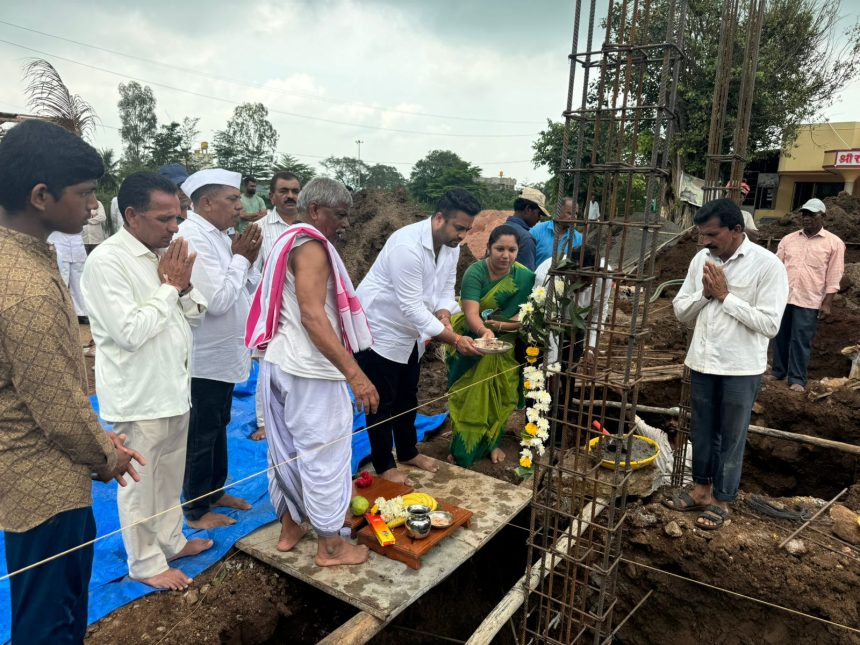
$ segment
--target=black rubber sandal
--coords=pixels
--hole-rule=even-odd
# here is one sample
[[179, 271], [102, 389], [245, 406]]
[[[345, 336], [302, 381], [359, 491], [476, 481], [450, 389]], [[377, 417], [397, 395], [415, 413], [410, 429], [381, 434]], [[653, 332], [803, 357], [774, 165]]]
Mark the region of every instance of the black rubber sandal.
[[[674, 495], [671, 499], [662, 499], [663, 506], [671, 510], [681, 512], [699, 512], [707, 509], [709, 505], [703, 504], [698, 504], [687, 491], [682, 490]], [[682, 501], [683, 506], [679, 505]]]
[[[711, 531], [717, 530], [723, 527], [725, 520], [730, 512], [717, 505], [708, 505], [700, 516], [696, 520], [696, 526], [702, 530]], [[701, 519], [714, 524], [712, 525], [701, 523]]]

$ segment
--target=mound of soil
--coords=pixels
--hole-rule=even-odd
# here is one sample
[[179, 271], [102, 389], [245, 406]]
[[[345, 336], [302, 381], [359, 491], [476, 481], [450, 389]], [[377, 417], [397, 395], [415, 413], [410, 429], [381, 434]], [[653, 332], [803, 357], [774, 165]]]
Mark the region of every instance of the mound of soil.
[[[694, 229], [679, 238], [677, 242], [661, 251], [655, 259], [655, 286], [668, 280], [683, 279], [686, 275], [690, 263], [694, 255], [702, 248], [698, 243], [697, 231]], [[665, 293], [677, 293], [677, 288], [671, 292]]]
[[507, 218], [513, 214], [513, 211], [491, 210], [482, 210], [475, 218], [472, 228], [465, 237], [464, 243], [470, 250], [472, 255], [477, 258], [483, 258], [486, 251], [488, 238], [492, 230], [496, 227], [503, 224]]
[[[846, 262], [860, 262], [860, 232], [860, 198], [848, 195], [842, 195], [835, 197], [828, 197], [823, 200], [827, 209], [824, 221], [824, 226], [827, 230], [841, 238], [844, 242], [849, 243], [846, 250]], [[761, 243], [766, 244], [770, 238], [770, 248], [775, 251], [778, 241], [787, 234], [800, 229], [800, 214], [798, 210], [785, 215], [777, 221], [763, 225], [759, 229], [758, 238]]]
[[354, 285], [358, 285], [367, 272], [388, 238], [393, 232], [409, 224], [415, 223], [428, 215], [411, 198], [405, 189], [399, 188], [393, 191], [373, 190], [364, 190], [355, 194], [353, 208], [350, 214], [350, 227], [346, 239], [338, 243], [338, 249]]
[[[623, 552], [625, 558], [696, 580], [852, 627], [860, 623], [860, 597], [856, 593], [860, 579], [860, 561], [856, 552], [835, 540], [808, 530], [800, 535], [806, 552], [794, 556], [778, 548], [778, 543], [799, 525], [790, 521], [760, 518], [747, 508], [742, 494], [732, 509], [731, 522], [718, 531], [708, 532], [694, 528], [695, 514], [670, 512], [657, 502], [642, 506], [627, 504], [628, 528], [625, 532]], [[797, 643], [860, 643], [860, 638], [844, 630], [662, 574], [634, 564], [623, 563], [620, 570], [618, 616], [625, 616], [650, 589], [655, 591], [644, 606], [631, 617], [619, 634], [622, 643]], [[674, 521], [680, 529], [680, 537], [669, 537], [665, 526]], [[827, 531], [825, 520], [817, 527]]]
[[86, 641], [88, 645], [110, 645], [121, 642], [178, 644], [203, 643], [232, 643], [250, 645], [272, 642], [313, 643], [355, 614], [355, 609], [242, 553], [234, 551], [223, 562], [195, 578], [193, 587], [187, 593], [169, 592], [151, 594], [120, 608], [89, 628]]
[[[844, 488], [856, 483], [856, 457], [839, 451], [750, 434], [745, 456], [742, 486], [744, 490], [779, 495], [802, 494], [830, 498]], [[819, 437], [856, 445], [860, 442], [860, 392], [842, 388], [837, 390], [829, 397], [813, 402], [808, 395], [790, 391], [784, 382], [766, 383], [759, 394], [757, 407], [761, 412], [753, 415], [750, 423], [796, 433]]]

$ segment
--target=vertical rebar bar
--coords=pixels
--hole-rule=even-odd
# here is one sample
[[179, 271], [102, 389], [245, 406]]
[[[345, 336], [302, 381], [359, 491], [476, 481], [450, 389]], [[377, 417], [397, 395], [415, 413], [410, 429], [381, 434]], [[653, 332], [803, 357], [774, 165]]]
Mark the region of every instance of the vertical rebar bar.
[[[577, 205], [584, 190], [583, 208], [572, 222], [561, 222], [559, 228], [580, 226], [595, 258], [593, 263], [585, 263], [586, 249], [557, 248], [564, 231], [558, 230], [555, 247], [565, 261], [555, 255], [548, 290], [546, 318], [557, 336], [561, 372], [553, 378], [548, 459], [536, 465], [529, 537], [530, 562], [538, 562], [542, 583], [528, 592], [521, 627], [521, 643], [603, 643], [615, 630], [616, 586], [631, 469], [621, 452], [630, 451], [648, 322], [649, 301], [654, 279], [654, 258], [665, 198], [687, 7], [686, 0], [615, 0], [609, 3], [605, 18], [597, 17], [595, 0], [575, 2], [573, 36], [557, 208], [561, 209], [565, 185]], [[610, 453], [614, 468], [604, 470], [589, 444], [601, 436], [591, 423], [597, 420], [620, 449]], [[602, 214], [596, 221], [587, 218], [591, 199], [598, 199]], [[578, 536], [563, 551], [555, 548], [559, 537], [572, 532]], [[608, 499], [604, 513], [594, 514], [593, 500]], [[605, 33], [599, 51], [593, 43], [598, 23]], [[582, 83], [580, 105], [573, 106], [576, 80]], [[613, 371], [613, 357], [623, 359], [623, 369]], [[584, 345], [594, 349], [581, 357]]]

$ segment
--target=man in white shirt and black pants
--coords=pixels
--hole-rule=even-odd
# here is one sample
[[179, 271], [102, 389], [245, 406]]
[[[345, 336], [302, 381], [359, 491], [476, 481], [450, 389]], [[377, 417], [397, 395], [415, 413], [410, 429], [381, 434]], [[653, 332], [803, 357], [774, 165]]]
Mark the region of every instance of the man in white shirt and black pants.
[[250, 374], [251, 356], [244, 343], [244, 330], [251, 303], [251, 293], [261, 277], [254, 267], [262, 240], [258, 225], [252, 224], [231, 239], [226, 231], [234, 225], [242, 209], [239, 188], [241, 176], [237, 173], [220, 169], [208, 169], [192, 174], [180, 188], [191, 197], [194, 209], [179, 227], [179, 233], [188, 243], [189, 251], [197, 253], [192, 275], [193, 283], [207, 300], [208, 308], [204, 319], [194, 331], [191, 392], [192, 402], [183, 493], [187, 503], [184, 508], [189, 527], [208, 529], [235, 523], [235, 519], [212, 511], [216, 506], [247, 510], [252, 507], [244, 500], [220, 491], [226, 481], [228, 468], [226, 429], [230, 419], [233, 389], [236, 384], [245, 381]]
[[693, 449], [693, 490], [683, 491], [663, 503], [672, 510], [701, 512], [695, 524], [703, 530], [720, 529], [729, 513], [728, 504], [735, 500], [740, 483], [745, 443], [751, 412], [766, 365], [768, 341], [777, 334], [788, 295], [788, 282], [785, 268], [776, 255], [751, 242], [744, 233], [744, 219], [739, 207], [729, 199], [718, 199], [704, 205], [693, 218], [705, 247], [692, 260], [684, 283], [673, 302], [675, 314], [682, 323], [695, 323], [695, 329], [685, 362], [691, 371], [691, 437]]
[[373, 339], [372, 347], [356, 355], [360, 367], [378, 390], [380, 402], [376, 414], [367, 414], [368, 433], [371, 445], [371, 459], [376, 472], [384, 478], [400, 483], [409, 481], [405, 474], [397, 470], [391, 447], [396, 446], [398, 461], [433, 472], [438, 469], [433, 460], [418, 453], [415, 424], [419, 375], [419, 360], [427, 340], [433, 339], [453, 345], [461, 354], [480, 355], [471, 338], [455, 334], [450, 324], [450, 317], [458, 308], [454, 292], [460, 244], [481, 208], [479, 202], [465, 189], [453, 189], [442, 196], [432, 217], [399, 229], [389, 238], [356, 292], [366, 312]]
[[185, 539], [182, 530], [183, 514], [178, 507], [184, 472], [190, 402], [191, 325], [198, 323], [206, 311], [206, 300], [190, 283], [195, 256], [180, 237], [170, 243], [178, 228], [177, 223], [180, 207], [176, 187], [170, 180], [151, 172], [137, 172], [126, 178], [119, 190], [119, 203], [126, 225], [94, 249], [85, 264], [81, 284], [90, 315], [91, 329], [98, 348], [95, 361], [96, 386], [102, 418], [112, 423], [115, 432], [127, 435], [126, 445], [147, 455], [148, 464], [140, 469], [141, 480], [136, 486], [118, 487], [117, 500], [130, 577], [158, 589], [183, 590], [192, 582], [181, 570], [168, 567], [171, 560], [196, 554], [213, 546], [211, 539]]

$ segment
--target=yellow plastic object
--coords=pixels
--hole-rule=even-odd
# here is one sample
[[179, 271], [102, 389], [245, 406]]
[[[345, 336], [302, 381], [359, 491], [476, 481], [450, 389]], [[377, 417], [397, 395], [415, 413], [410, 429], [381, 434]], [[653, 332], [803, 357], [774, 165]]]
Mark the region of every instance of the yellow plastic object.
[[[659, 445], [653, 440], [647, 437], [640, 435], [632, 435], [636, 438], [641, 440], [651, 445], [655, 448], [655, 453], [646, 459], [642, 460], [629, 462], [631, 470], [636, 470], [650, 464], [655, 461], [660, 452]], [[601, 459], [601, 466], [608, 469], [615, 469], [616, 463], [614, 459]], [[589, 453], [596, 448], [602, 437], [596, 437], [589, 441]], [[623, 467], [628, 463], [623, 460], [619, 460], [618, 465]]]

